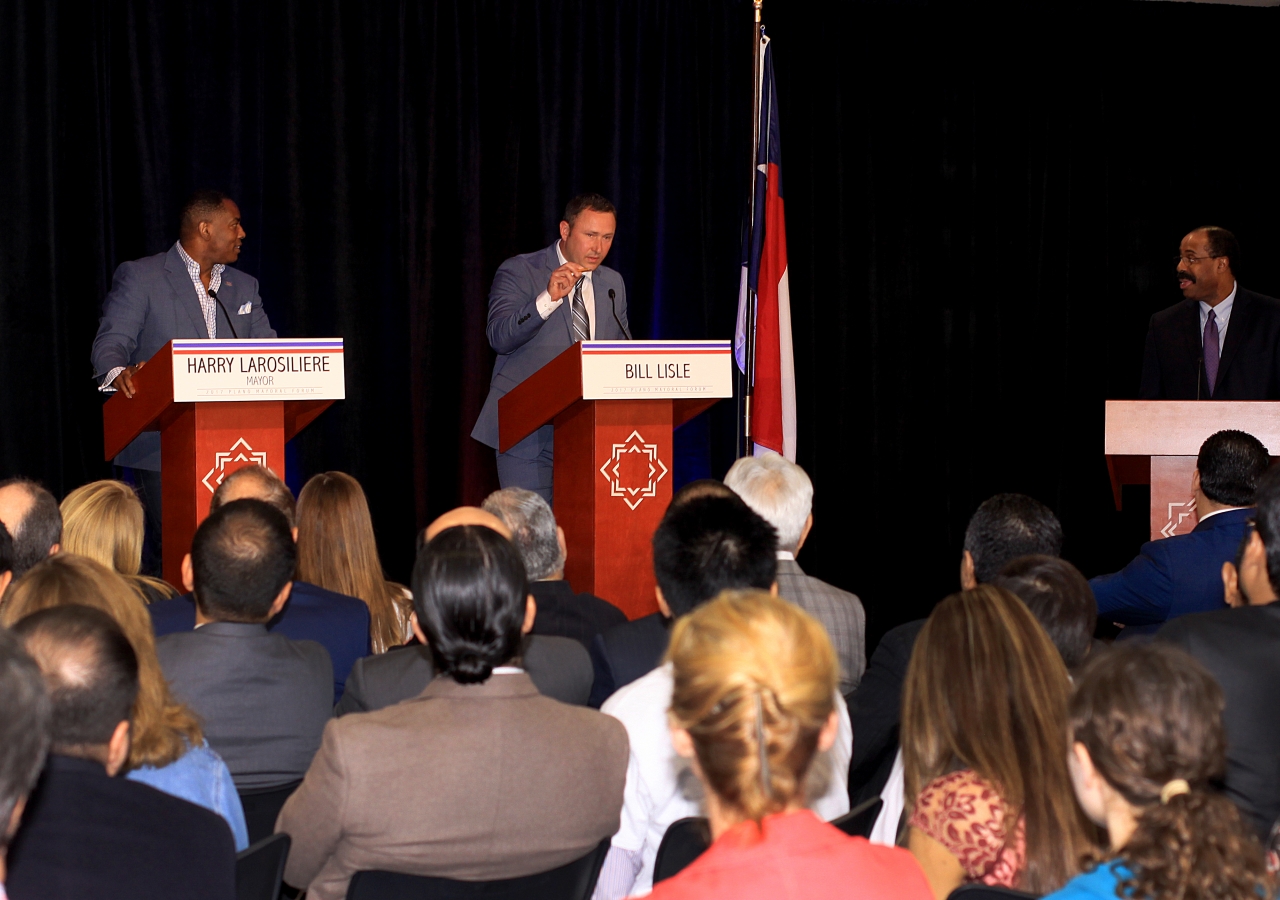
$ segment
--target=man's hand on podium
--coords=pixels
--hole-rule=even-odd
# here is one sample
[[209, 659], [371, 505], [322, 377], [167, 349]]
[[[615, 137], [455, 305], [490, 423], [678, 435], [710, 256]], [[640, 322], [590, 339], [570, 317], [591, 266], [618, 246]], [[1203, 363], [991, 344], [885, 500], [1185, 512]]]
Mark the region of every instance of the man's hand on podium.
[[567, 262], [553, 271], [550, 277], [547, 290], [552, 301], [558, 301], [567, 296], [586, 270], [585, 266], [572, 262]]
[[147, 363], [144, 361], [135, 366], [127, 366], [113, 381], [111, 386], [118, 391], [123, 393], [126, 397], [131, 399], [136, 393], [136, 389], [133, 384], [132, 376]]

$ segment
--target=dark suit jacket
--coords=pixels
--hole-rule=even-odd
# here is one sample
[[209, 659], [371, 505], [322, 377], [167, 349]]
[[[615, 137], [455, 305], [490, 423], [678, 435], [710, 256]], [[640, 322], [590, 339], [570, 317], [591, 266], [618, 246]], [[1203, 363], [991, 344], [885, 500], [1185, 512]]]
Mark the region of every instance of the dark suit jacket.
[[163, 671], [175, 695], [200, 716], [209, 745], [224, 759], [239, 790], [279, 786], [302, 779], [310, 763], [332, 709], [332, 669], [327, 652], [315, 641], [297, 641], [269, 632], [263, 624], [212, 622], [192, 631], [169, 634], [157, 640], [157, 651]]
[[[473, 438], [496, 449], [499, 441], [498, 404], [499, 399], [574, 343], [569, 297], [544, 321], [536, 309], [536, 298], [546, 289], [551, 274], [559, 265], [555, 243], [545, 249], [507, 259], [497, 270], [490, 290], [487, 329], [488, 341], [497, 354], [491, 379], [490, 390], [472, 433]], [[628, 323], [625, 286], [620, 273], [602, 265], [591, 274], [595, 302], [595, 338], [601, 340], [622, 340], [626, 337], [619, 323]], [[549, 438], [552, 426], [547, 425], [508, 451], [521, 458], [536, 458], [541, 443]], [[616, 292], [612, 307], [608, 292], [611, 288]]]
[[853, 753], [851, 758], [849, 786], [852, 793], [877, 771], [879, 761], [891, 750], [897, 748], [900, 720], [903, 683], [916, 640], [926, 620], [919, 618], [889, 630], [882, 638], [872, 656], [857, 688], [846, 698], [853, 731]]
[[232, 834], [225, 821], [215, 813], [142, 784], [125, 779], [108, 777], [102, 763], [58, 755], [50, 755], [8, 854], [6, 888], [11, 900], [56, 900], [166, 898], [232, 900], [235, 896], [235, 852]]
[[1280, 602], [1266, 605], [1201, 613], [1177, 619], [1161, 629], [1156, 638], [1172, 642], [1186, 649], [1214, 675], [1225, 694], [1224, 722], [1227, 738], [1227, 768], [1224, 793], [1237, 804], [1264, 841], [1273, 823], [1280, 817], [1280, 718], [1275, 710], [1280, 691]]
[[[268, 623], [268, 630], [294, 640], [309, 640], [321, 643], [329, 653], [334, 675], [334, 703], [341, 697], [346, 680], [354, 662], [370, 653], [370, 617], [367, 605], [359, 599], [327, 590], [307, 582], [295, 581], [288, 601], [282, 611]], [[195, 608], [191, 594], [148, 604], [156, 637], [171, 633], [191, 631], [195, 624]]]
[[538, 635], [551, 635], [571, 638], [580, 642], [585, 648], [589, 648], [593, 637], [627, 621], [626, 615], [610, 603], [589, 593], [576, 594], [566, 580], [531, 582], [530, 589], [538, 606], [532, 633]]
[[659, 612], [621, 624], [594, 638], [590, 648], [595, 677], [588, 706], [598, 709], [613, 692], [643, 676], [658, 666], [669, 642], [670, 621]]
[[[99, 381], [112, 369], [148, 360], [169, 341], [177, 338], [206, 339], [210, 337], [195, 287], [174, 243], [167, 252], [121, 264], [114, 274], [112, 287], [104, 302], [100, 326], [92, 346], [91, 359], [95, 379]], [[216, 315], [218, 339], [275, 338], [259, 295], [257, 279], [229, 266], [223, 271]], [[141, 433], [114, 461], [120, 465], [152, 470], [160, 470], [160, 434], [154, 431]]]
[[1200, 522], [1192, 532], [1145, 543], [1138, 556], [1119, 573], [1091, 578], [1090, 585], [1096, 598], [1099, 616], [1105, 620], [1136, 626], [1156, 624], [1185, 614], [1226, 608], [1221, 577], [1222, 563], [1233, 559], [1247, 529], [1246, 520], [1256, 514], [1253, 508], [1221, 511]]
[[1152, 316], [1146, 341], [1140, 395], [1142, 399], [1280, 400], [1280, 301], [1246, 290], [1238, 284], [1222, 350], [1215, 389], [1211, 399], [1202, 362], [1202, 331], [1200, 327], [1198, 301], [1185, 300]]
[[[366, 657], [357, 661], [347, 682], [346, 691], [334, 710], [335, 715], [376, 710], [418, 696], [433, 679], [435, 672], [429, 651], [420, 644], [391, 650], [384, 654]], [[592, 669], [588, 653], [575, 641], [558, 636], [530, 636], [525, 640], [522, 664], [541, 694], [568, 704], [585, 705], [591, 689]]]

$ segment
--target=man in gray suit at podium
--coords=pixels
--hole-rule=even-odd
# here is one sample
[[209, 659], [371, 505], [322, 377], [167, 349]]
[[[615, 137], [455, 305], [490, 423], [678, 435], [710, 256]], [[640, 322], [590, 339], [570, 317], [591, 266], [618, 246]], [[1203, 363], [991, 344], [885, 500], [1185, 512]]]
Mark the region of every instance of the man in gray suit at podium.
[[[601, 264], [611, 247], [616, 227], [616, 209], [606, 197], [591, 193], [577, 196], [568, 203], [559, 226], [560, 238], [548, 248], [508, 259], [498, 268], [489, 293], [487, 337], [497, 356], [487, 398], [471, 436], [496, 451], [499, 443], [498, 399], [574, 343], [585, 340], [629, 340], [625, 287], [621, 274]], [[538, 492], [548, 503], [552, 503], [553, 427], [549, 423], [508, 450], [496, 454], [501, 487], [519, 487]]]

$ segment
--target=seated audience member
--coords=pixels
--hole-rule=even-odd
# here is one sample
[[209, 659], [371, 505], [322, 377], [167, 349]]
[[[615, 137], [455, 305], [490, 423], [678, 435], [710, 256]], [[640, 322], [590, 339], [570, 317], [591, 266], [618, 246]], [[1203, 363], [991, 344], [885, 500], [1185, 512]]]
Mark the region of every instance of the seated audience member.
[[839, 666], [823, 625], [797, 607], [762, 591], [728, 591], [675, 622], [668, 657], [674, 673], [670, 715], [673, 747], [681, 757], [689, 760], [705, 790], [713, 845], [679, 874], [654, 886], [654, 900], [685, 898], [841, 898], [850, 896], [850, 878], [857, 879], [857, 897], [928, 900], [932, 895], [917, 863], [904, 849], [872, 846], [862, 837], [849, 837], [805, 809], [805, 777], [817, 753], [832, 748], [840, 725], [836, 707]]
[[1076, 567], [1064, 560], [1052, 556], [1034, 555], [1019, 558], [1004, 566], [991, 584], [1009, 591], [1023, 601], [1056, 647], [1069, 672], [1074, 672], [1084, 663], [1092, 648], [1097, 617], [1095, 601], [1088, 583]]
[[1209, 437], [1200, 448], [1192, 486], [1199, 521], [1192, 532], [1145, 543], [1137, 557], [1118, 573], [1096, 577], [1091, 580], [1100, 619], [1130, 626], [1154, 626], [1187, 613], [1224, 609], [1221, 575], [1223, 563], [1231, 561], [1247, 527], [1258, 483], [1270, 464], [1269, 451], [1254, 437], [1241, 431], [1220, 431]]
[[[615, 626], [592, 640], [591, 655], [596, 674], [589, 705], [597, 709], [614, 691], [651, 671], [659, 665], [668, 644], [671, 616], [659, 599], [660, 611]], [[721, 482], [710, 479], [702, 479], [689, 484], [675, 493], [664, 515], [668, 516], [688, 502], [713, 497], [741, 500]], [[709, 599], [719, 593], [717, 588], [702, 599]], [[769, 587], [776, 576], [776, 564], [770, 578]], [[757, 585], [724, 585], [746, 587]]]
[[506, 538], [486, 527], [456, 525], [437, 534], [419, 555], [412, 577], [416, 616], [439, 674], [418, 697], [390, 709], [332, 720], [325, 731], [323, 744], [303, 783], [282, 810], [276, 828], [293, 839], [284, 879], [318, 900], [341, 900], [355, 871], [376, 869], [477, 881], [518, 877], [556, 868], [585, 855], [617, 829], [627, 762], [627, 735], [618, 723], [598, 712], [563, 704], [541, 695], [520, 665], [521, 636], [535, 614], [518, 553]]
[[[897, 752], [902, 686], [915, 641], [926, 620], [921, 618], [895, 627], [882, 637], [857, 688], [848, 698], [850, 714], [856, 739], [849, 780], [852, 804], [877, 795]], [[1028, 555], [1060, 556], [1063, 539], [1062, 527], [1053, 512], [1033, 498], [1019, 494], [998, 494], [983, 502], [971, 517], [966, 530], [960, 570], [962, 590], [993, 580], [1004, 566], [1013, 560]]]
[[0, 621], [9, 626], [42, 609], [74, 605], [92, 607], [108, 614], [125, 633], [138, 661], [138, 693], [132, 710], [130, 747], [125, 769], [127, 777], [216, 812], [225, 819], [233, 834], [237, 850], [246, 849], [249, 843], [242, 806], [227, 766], [204, 739], [200, 724], [191, 710], [173, 698], [161, 670], [149, 619], [140, 597], [122, 577], [93, 560], [69, 553], [62, 553], [37, 565], [14, 587], [11, 602], [5, 605]]
[[147, 603], [174, 597], [178, 593], [168, 582], [140, 574], [145, 526], [145, 510], [133, 487], [121, 481], [103, 480], [84, 485], [67, 494], [60, 507], [63, 523], [62, 550], [90, 558], [122, 575]]
[[813, 485], [805, 470], [775, 452], [757, 457], [744, 457], [736, 461], [725, 477], [725, 485], [735, 491], [746, 504], [773, 526], [778, 535], [778, 558], [777, 579], [779, 596], [796, 604], [816, 618], [824, 625], [836, 651], [841, 670], [840, 691], [846, 695], [856, 687], [866, 666], [865, 645], [865, 612], [858, 597], [804, 573], [796, 561], [813, 525], [812, 505]]
[[9, 851], [7, 888], [13, 900], [81, 900], [85, 898], [206, 898], [224, 900], [235, 895], [235, 854], [232, 835], [224, 820], [213, 812], [140, 783], [116, 777], [128, 760], [132, 730], [130, 717], [139, 685], [137, 660], [127, 637], [106, 612], [82, 606], [64, 606], [35, 612], [13, 628], [42, 671], [51, 700], [50, 754]]
[[[420, 695], [435, 675], [432, 657], [424, 641], [418, 639], [414, 644], [358, 660], [353, 668], [341, 700], [334, 709], [336, 715], [380, 709]], [[545, 696], [570, 704], [584, 705], [590, 692], [593, 675], [590, 658], [577, 641], [557, 636], [527, 634], [522, 645], [523, 665], [535, 686]], [[427, 541], [448, 528], [463, 525], [476, 525], [489, 528], [506, 538], [511, 534], [506, 525], [494, 515], [474, 507], [461, 507], [442, 515], [428, 526], [424, 533]], [[422, 634], [415, 615], [410, 620], [416, 636]]]
[[[370, 652], [370, 612], [365, 603], [355, 597], [340, 594], [296, 578], [283, 611], [268, 623], [268, 630], [294, 640], [313, 640], [323, 645], [329, 653], [334, 671], [334, 702], [340, 697], [352, 665]], [[288, 487], [269, 469], [254, 465], [236, 470], [224, 479], [211, 500], [210, 513], [227, 503], [241, 499], [257, 499], [272, 505], [286, 517], [296, 542], [298, 536], [295, 501]], [[157, 636], [195, 628], [195, 605], [192, 596], [149, 605]]]
[[1247, 605], [1185, 616], [1168, 623], [1157, 633], [1157, 640], [1172, 642], [1188, 652], [1215, 677], [1225, 696], [1224, 724], [1227, 740], [1224, 792], [1241, 810], [1262, 839], [1280, 815], [1280, 719], [1275, 712], [1276, 697], [1280, 697], [1280, 609], [1274, 585], [1280, 583], [1280, 469], [1268, 472], [1257, 489], [1257, 523], [1248, 536], [1239, 567], [1238, 589]]
[[1070, 703], [1071, 751], [1069, 760], [1076, 797], [1090, 819], [1108, 833], [1111, 859], [1077, 876], [1050, 897], [1055, 899], [1132, 897], [1159, 900], [1250, 900], [1274, 896], [1274, 883], [1266, 872], [1262, 850], [1236, 808], [1211, 785], [1223, 773], [1226, 738], [1222, 724], [1223, 695], [1209, 672], [1175, 648], [1153, 643], [1120, 645], [1087, 664]]
[[0, 521], [6, 526], [14, 542], [12, 578], [19, 578], [31, 567], [60, 550], [62, 520], [56, 499], [49, 492], [34, 481], [20, 478], [12, 478], [0, 483]]
[[332, 708], [332, 669], [326, 649], [314, 641], [298, 641], [268, 631], [266, 624], [288, 600], [297, 551], [285, 516], [263, 501], [247, 499], [229, 502], [206, 518], [194, 535], [191, 553], [183, 560], [183, 582], [195, 596], [197, 629], [165, 635], [156, 641], [162, 669], [175, 695], [200, 716], [209, 745], [225, 760], [239, 791], [285, 786], [302, 778], [314, 756]]
[[6, 629], [0, 628], [0, 898], [5, 898], [6, 862], [7, 849], [20, 824], [27, 799], [43, 767], [49, 742], [50, 703], [39, 668], [24, 650], [19, 640]]
[[5, 593], [13, 578], [14, 554], [14, 545], [13, 540], [6, 526], [0, 520], [0, 610], [3, 606]]
[[902, 744], [906, 794], [909, 798], [907, 845], [919, 861], [937, 899], [942, 900], [963, 883], [976, 882], [1042, 894], [1060, 887], [1080, 870], [1081, 860], [1091, 851], [1090, 826], [1074, 802], [1065, 753], [1070, 682], [1061, 658], [1024, 603], [1004, 589], [983, 585], [943, 599], [929, 617], [917, 640], [904, 685]]
[[313, 476], [301, 490], [297, 502], [298, 579], [334, 593], [359, 598], [368, 605], [370, 616], [370, 641], [373, 654], [404, 645], [412, 636], [408, 621], [413, 609], [407, 588], [386, 579], [381, 564], [366, 496], [358, 481], [345, 473], [333, 471]]
[[628, 621], [625, 614], [607, 601], [588, 593], [576, 593], [565, 579], [566, 547], [563, 529], [558, 526], [550, 507], [538, 493], [520, 488], [506, 488], [490, 494], [481, 507], [504, 521], [511, 532], [511, 540], [520, 553], [530, 580], [530, 590], [536, 600], [538, 612], [532, 633], [536, 635], [555, 635], [572, 638], [589, 648], [594, 637]]
[[1256, 597], [1252, 601], [1245, 597], [1241, 585], [1242, 577], [1245, 577], [1244, 557], [1253, 535], [1253, 528], [1248, 527], [1238, 546], [1233, 560], [1223, 563], [1221, 574], [1223, 586], [1224, 600], [1227, 606], [1237, 608], [1265, 603], [1277, 598], [1265, 575], [1265, 556], [1258, 557], [1253, 564]]
[[[630, 742], [630, 758], [621, 826], [614, 838], [595, 897], [613, 899], [650, 889], [657, 850], [669, 825], [682, 817], [704, 815], [703, 799], [688, 762], [676, 754], [667, 725], [672, 695], [672, 666], [666, 663], [617, 691], [601, 708], [624, 723]], [[771, 589], [776, 562], [776, 546], [773, 529], [736, 497], [708, 496], [671, 507], [653, 537], [653, 557], [660, 604], [676, 621], [730, 588]], [[832, 749], [822, 752], [808, 774], [806, 802], [822, 819], [831, 820], [848, 811], [847, 770], [852, 738], [844, 700], [836, 695], [833, 702], [840, 720]]]

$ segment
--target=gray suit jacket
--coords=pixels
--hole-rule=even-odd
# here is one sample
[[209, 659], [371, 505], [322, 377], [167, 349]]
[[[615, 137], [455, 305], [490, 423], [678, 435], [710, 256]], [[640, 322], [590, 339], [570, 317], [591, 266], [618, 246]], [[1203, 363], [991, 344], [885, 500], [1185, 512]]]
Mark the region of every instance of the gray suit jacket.
[[302, 779], [315, 753], [332, 708], [333, 686], [332, 666], [327, 651], [317, 641], [296, 641], [268, 631], [263, 624], [213, 622], [188, 631], [158, 637], [156, 645], [162, 669], [175, 695], [200, 716], [208, 743], [225, 760], [238, 789], [273, 787]]
[[[538, 312], [535, 299], [547, 288], [550, 275], [559, 266], [555, 242], [549, 248], [507, 259], [498, 269], [490, 290], [487, 329], [488, 341], [497, 353], [489, 393], [471, 436], [496, 450], [499, 442], [498, 407], [499, 399], [574, 343], [570, 305], [567, 298], [544, 322]], [[592, 274], [595, 303], [595, 338], [601, 340], [624, 340], [623, 323], [629, 331], [625, 287], [620, 273], [600, 265]], [[519, 458], [537, 458], [541, 445], [550, 440], [551, 428], [549, 424], [508, 451]], [[612, 307], [608, 292], [615, 291]]]
[[858, 597], [811, 576], [807, 576], [794, 560], [778, 559], [777, 582], [780, 596], [798, 605], [826, 627], [841, 666], [840, 693], [846, 696], [856, 687], [866, 667], [865, 640], [865, 612]]
[[[359, 659], [354, 663], [342, 697], [334, 709], [335, 716], [381, 709], [419, 695], [435, 675], [430, 653], [424, 646], [414, 645]], [[556, 636], [530, 635], [524, 640], [523, 665], [541, 694], [568, 704], [586, 705], [593, 681], [593, 668], [588, 652], [575, 640]]]
[[318, 900], [342, 900], [354, 871], [377, 869], [474, 881], [517, 877], [556, 868], [582, 856], [618, 830], [628, 761], [628, 739], [623, 725], [610, 716], [543, 697], [526, 674], [502, 674], [470, 686], [443, 677], [433, 680], [420, 696], [385, 710], [333, 719], [325, 730], [323, 743], [302, 785], [285, 804], [275, 827], [293, 838], [284, 879]]
[[[103, 313], [90, 355], [95, 379], [99, 381], [114, 368], [146, 361], [172, 339], [206, 339], [210, 337], [194, 285], [175, 245], [165, 253], [122, 263], [114, 274], [112, 287], [104, 302]], [[223, 271], [217, 314], [217, 338], [275, 338], [260, 298], [257, 279], [229, 266]], [[144, 432], [115, 459], [118, 465], [154, 470], [160, 470], [160, 445], [158, 432]], [[240, 312], [248, 303], [248, 312]]]

